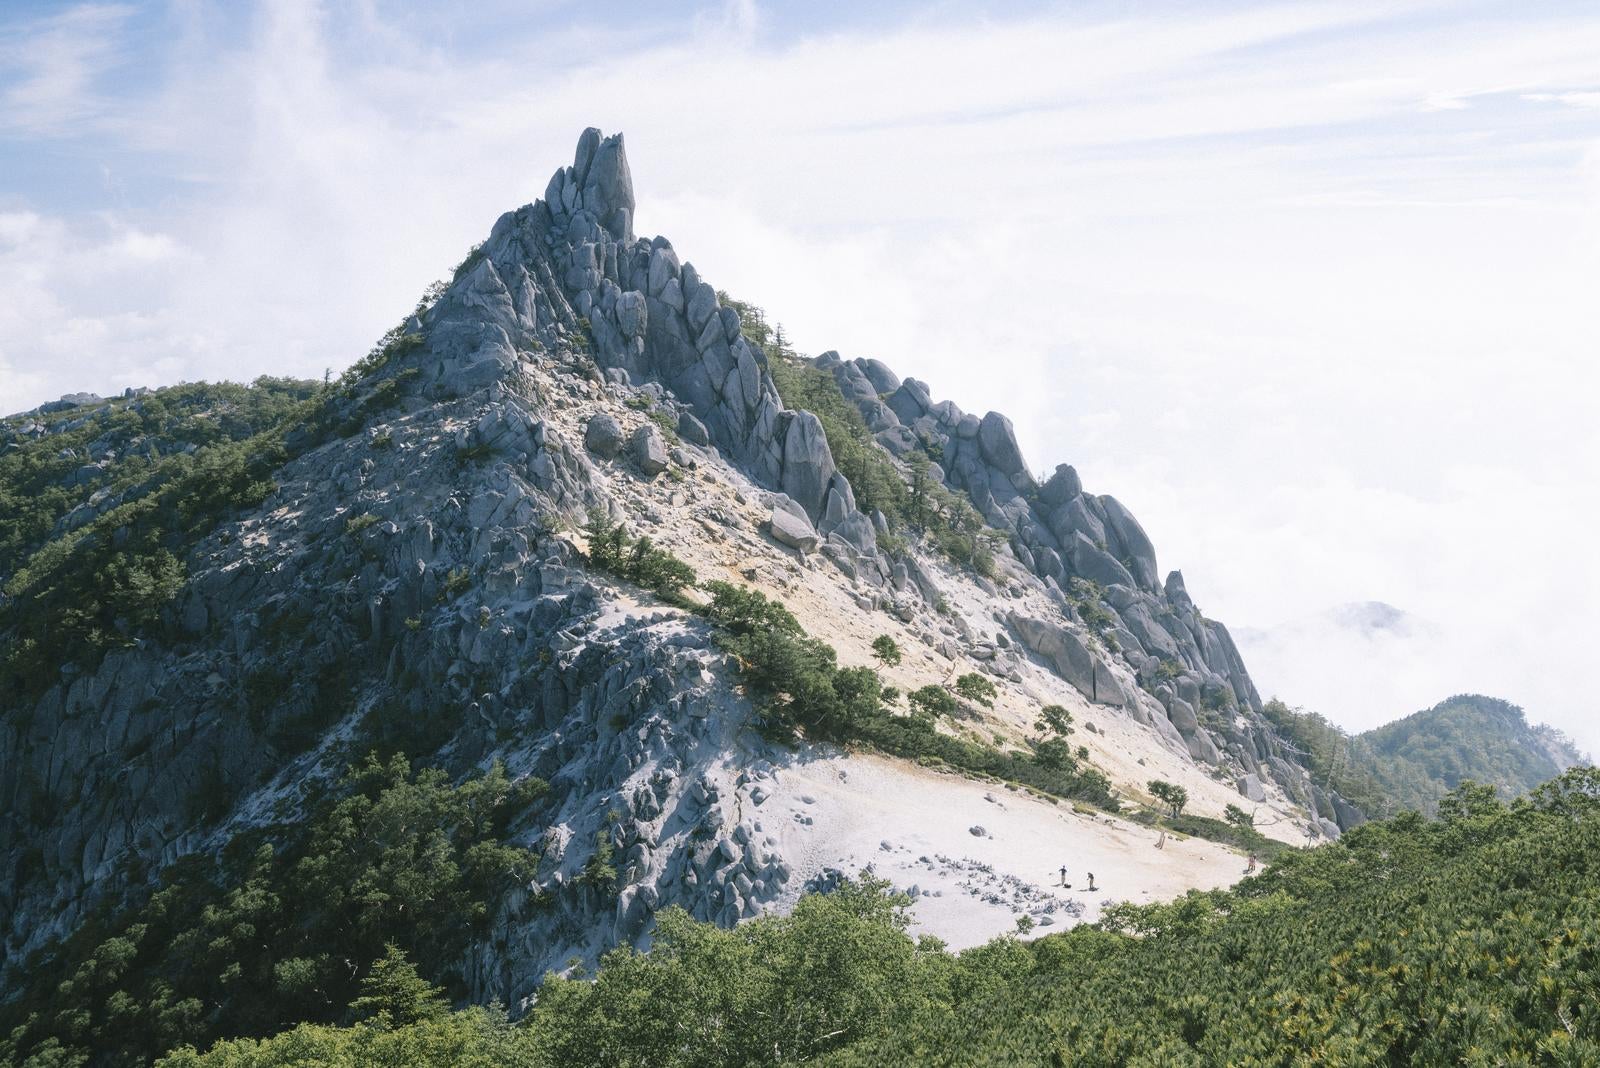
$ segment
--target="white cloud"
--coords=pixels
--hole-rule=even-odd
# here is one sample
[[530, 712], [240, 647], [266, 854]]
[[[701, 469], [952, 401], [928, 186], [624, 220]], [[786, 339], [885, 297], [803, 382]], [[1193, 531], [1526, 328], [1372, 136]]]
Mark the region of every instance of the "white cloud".
[[0, 130], [47, 136], [66, 134], [102, 111], [106, 103], [95, 83], [116, 54], [116, 36], [132, 9], [116, 4], [81, 4], [53, 16], [0, 27], [0, 81]]
[[1091, 486], [1130, 503], [1209, 613], [1228, 622], [1266, 624], [1348, 600], [1383, 599], [1440, 621], [1451, 644], [1401, 686], [1392, 671], [1350, 663], [1340, 706], [1400, 714], [1464, 688], [1502, 693], [1600, 749], [1575, 668], [1589, 657], [1600, 571], [1585, 535], [1600, 519], [1594, 488], [1597, 317], [1589, 291], [1600, 268], [1600, 126], [1574, 99], [1600, 80], [1600, 20], [1535, 13], [1493, 22], [1441, 18], [1431, 5], [1351, 4], [1184, 10], [1136, 20], [1090, 7], [1024, 20], [924, 16], [902, 26], [773, 42], [759, 9], [737, 3], [676, 25], [530, 27], [507, 17], [487, 50], [465, 53], [370, 6], [263, 5], [242, 42], [218, 34], [206, 9], [182, 12], [163, 87], [116, 113], [118, 136], [186, 180], [143, 212], [69, 221], [34, 212], [32, 238], [0, 239], [0, 285], [19, 287], [29, 312], [0, 311], [0, 391], [13, 409], [62, 392], [205, 376], [319, 372], [348, 363], [507, 209], [536, 197], [585, 124], [627, 131], [643, 230], [663, 232], [717, 284], [769, 307], [805, 349], [880, 356], [968, 408], [1011, 413], [1035, 467], [1073, 461]]
[[1554, 94], [1547, 93], [1527, 94], [1524, 98], [1531, 101], [1544, 102], [1554, 102], [1573, 107], [1589, 109], [1600, 109], [1600, 91], [1574, 91]]

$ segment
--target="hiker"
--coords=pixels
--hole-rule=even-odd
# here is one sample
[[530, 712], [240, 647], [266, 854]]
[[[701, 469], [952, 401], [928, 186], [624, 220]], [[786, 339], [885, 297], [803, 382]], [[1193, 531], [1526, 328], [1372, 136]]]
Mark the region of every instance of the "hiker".
[[1247, 875], [1253, 874], [1256, 870], [1257, 866], [1257, 858], [1252, 854], [1248, 857], [1248, 862], [1244, 874]]
[[1067, 869], [1064, 865], [1059, 869], [1060, 877], [1060, 886], [1066, 888], [1070, 888], [1070, 884], [1067, 883]]
[[1087, 872], [1087, 878], [1088, 882], [1087, 889], [1090, 893], [1096, 891], [1094, 872]]

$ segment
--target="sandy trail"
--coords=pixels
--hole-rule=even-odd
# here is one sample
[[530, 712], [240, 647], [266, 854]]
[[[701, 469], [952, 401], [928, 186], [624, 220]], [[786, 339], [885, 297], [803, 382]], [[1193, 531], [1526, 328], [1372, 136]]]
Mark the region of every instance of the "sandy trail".
[[[1078, 814], [1068, 803], [1052, 804], [1029, 794], [875, 756], [830, 757], [782, 769], [765, 784], [773, 791], [758, 806], [763, 833], [775, 839], [797, 868], [796, 888], [833, 870], [852, 876], [867, 867], [902, 891], [912, 891], [916, 929], [935, 935], [959, 950], [1016, 930], [1019, 915], [1032, 916], [1035, 935], [1098, 919], [1105, 906], [1118, 901], [1149, 902], [1180, 897], [1187, 889], [1227, 886], [1241, 877], [1246, 860], [1231, 849], [1205, 840], [1168, 837], [1164, 848], [1155, 848], [1158, 832], [1114, 817]], [[1070, 889], [1058, 886], [1061, 866], [1067, 866]], [[1088, 872], [1094, 872], [1097, 892], [1087, 891]]]

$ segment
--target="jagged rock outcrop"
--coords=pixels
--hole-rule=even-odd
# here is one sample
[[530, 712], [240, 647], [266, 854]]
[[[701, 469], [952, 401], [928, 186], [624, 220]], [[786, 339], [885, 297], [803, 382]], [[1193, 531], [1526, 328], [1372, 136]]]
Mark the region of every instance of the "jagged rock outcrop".
[[[977, 418], [948, 401], [934, 402], [928, 386], [915, 379], [899, 379], [878, 361], [847, 360], [830, 351], [813, 362], [831, 373], [843, 396], [855, 404], [880, 444], [899, 458], [919, 448], [934, 460], [929, 472], [968, 496], [984, 518], [1009, 537], [1011, 553], [1022, 566], [1054, 585], [1069, 615], [1075, 602], [1089, 597], [1112, 618], [1102, 631], [1108, 654], [1124, 661], [1160, 709], [1154, 719], [1163, 736], [1178, 738], [1194, 759], [1210, 764], [1227, 764], [1244, 774], [1273, 773], [1270, 761], [1284, 750], [1261, 714], [1262, 702], [1229, 633], [1220, 622], [1204, 618], [1194, 606], [1177, 571], [1161, 582], [1153, 543], [1132, 513], [1114, 497], [1086, 493], [1076, 469], [1062, 464], [1040, 485], [1023, 459], [1010, 419], [994, 411]], [[1095, 702], [1127, 707], [1139, 716], [1145, 700], [1123, 693], [1101, 654], [1092, 652], [1071, 631], [1013, 613], [1009, 623], [1019, 639]], [[1316, 802], [1297, 775], [1280, 777], [1284, 789], [1310, 807]], [[1090, 587], [1072, 587], [1074, 578], [1086, 581]]]

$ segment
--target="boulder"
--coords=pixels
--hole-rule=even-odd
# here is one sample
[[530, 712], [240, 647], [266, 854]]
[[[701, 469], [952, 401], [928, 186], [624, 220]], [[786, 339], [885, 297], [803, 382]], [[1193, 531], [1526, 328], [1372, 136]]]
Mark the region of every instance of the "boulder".
[[877, 547], [875, 530], [872, 521], [860, 511], [851, 511], [831, 531], [832, 535], [841, 539], [862, 555], [869, 556], [876, 552]]
[[668, 454], [660, 432], [654, 425], [648, 424], [637, 429], [629, 440], [630, 457], [637, 468], [648, 477], [652, 477], [666, 470], [669, 464]]
[[1057, 509], [1082, 493], [1081, 481], [1073, 466], [1063, 464], [1057, 466], [1054, 473], [1045, 483], [1040, 492], [1040, 499], [1045, 508], [1051, 510]]
[[1088, 506], [1086, 497], [1080, 494], [1069, 499], [1049, 512], [1047, 518], [1048, 527], [1064, 546], [1071, 545], [1074, 532], [1081, 532], [1096, 544], [1106, 543], [1106, 532], [1103, 524]]
[[1112, 496], [1103, 495], [1098, 498], [1106, 518], [1130, 565], [1129, 569], [1141, 587], [1148, 590], [1157, 590], [1161, 589], [1153, 545], [1141, 526], [1129, 511]]
[[588, 450], [606, 459], [614, 458], [621, 448], [623, 441], [622, 429], [615, 418], [605, 413], [597, 413], [590, 418], [586, 426], [584, 442]]
[[900, 387], [901, 382], [898, 376], [878, 359], [859, 359], [855, 362], [880, 396], [891, 393]]
[[593, 200], [600, 223], [618, 240], [628, 243], [633, 240], [632, 221], [635, 205], [631, 176], [623, 144], [623, 135], [619, 133], [600, 141], [582, 181], [586, 202]]
[[1020, 452], [1010, 420], [999, 413], [991, 411], [984, 416], [978, 428], [978, 439], [982, 458], [993, 468], [1008, 475], [1027, 471], [1026, 465]]
[[813, 413], [806, 411], [793, 412], [783, 440], [781, 489], [804, 508], [809, 516], [817, 517], [822, 514], [829, 486], [835, 472], [834, 464], [821, 423]]
[[1008, 615], [1008, 622], [1026, 648], [1040, 657], [1057, 674], [1093, 701], [1124, 705], [1126, 697], [1099, 659], [1074, 632], [1060, 625], [1013, 612]]
[[618, 295], [616, 303], [616, 315], [618, 326], [624, 336], [629, 338], [643, 337], [647, 329], [647, 303], [643, 293], [636, 291], [629, 291]]
[[850, 362], [839, 362], [832, 366], [832, 372], [834, 379], [845, 399], [858, 407], [864, 403], [878, 401], [878, 394], [871, 382], [857, 364]]
[[1069, 553], [1073, 572], [1079, 576], [1108, 587], [1114, 585], [1134, 586], [1135, 580], [1126, 567], [1108, 553], [1097, 547], [1080, 531], [1075, 533], [1069, 545]]
[[690, 412], [682, 411], [679, 415], [677, 426], [677, 433], [682, 439], [696, 445], [703, 446], [708, 445], [710, 440], [708, 431], [704, 424]]
[[930, 398], [926, 387], [916, 379], [906, 379], [900, 385], [887, 399], [886, 403], [903, 424], [910, 425], [926, 413], [931, 404]]
[[805, 554], [815, 551], [820, 543], [819, 536], [809, 520], [793, 511], [780, 506], [774, 508], [768, 524], [773, 539]]
[[895, 425], [875, 433], [876, 441], [896, 457], [904, 457], [912, 452], [917, 446], [917, 439], [910, 429], [902, 425]]

